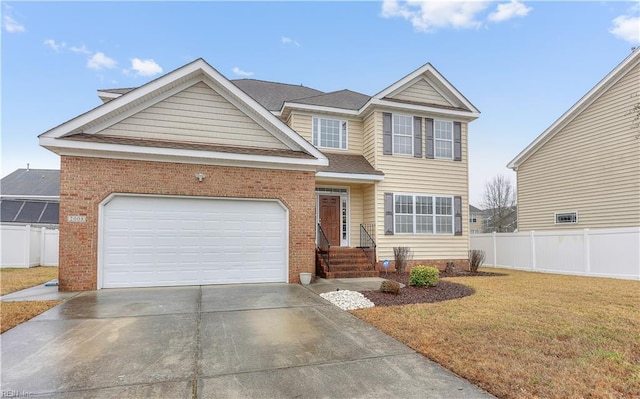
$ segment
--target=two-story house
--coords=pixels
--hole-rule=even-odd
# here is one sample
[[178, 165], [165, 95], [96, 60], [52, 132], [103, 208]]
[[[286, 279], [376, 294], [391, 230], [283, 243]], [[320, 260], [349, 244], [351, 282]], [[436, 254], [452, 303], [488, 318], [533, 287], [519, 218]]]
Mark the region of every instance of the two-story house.
[[413, 262], [440, 265], [450, 261], [466, 265], [469, 247], [468, 200], [468, 168], [467, 145], [468, 123], [480, 116], [478, 110], [429, 63], [372, 96], [347, 90], [325, 93], [308, 87], [247, 79], [229, 81], [201, 58], [136, 89], [99, 90], [103, 104], [41, 135], [40, 144], [61, 156], [60, 286], [64, 291], [116, 287], [299, 281], [299, 272], [316, 272], [316, 249], [372, 248], [374, 267], [387, 259], [393, 262], [393, 247], [404, 246], [414, 251]]
[[519, 231], [539, 230], [636, 227], [640, 226], [640, 121], [637, 116], [640, 105], [640, 50], [637, 48], [510, 162], [507, 166], [517, 172], [518, 226]]

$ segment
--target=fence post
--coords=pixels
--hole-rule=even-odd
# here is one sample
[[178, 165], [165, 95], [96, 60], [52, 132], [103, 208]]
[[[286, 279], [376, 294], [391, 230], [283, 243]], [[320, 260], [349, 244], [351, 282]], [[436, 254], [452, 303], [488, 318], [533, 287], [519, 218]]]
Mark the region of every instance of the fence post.
[[583, 238], [584, 252], [585, 262], [584, 267], [585, 265], [585, 271], [587, 275], [590, 274], [590, 245], [589, 230], [590, 229], [586, 228], [584, 229]]
[[30, 239], [31, 225], [25, 225], [24, 232], [24, 255], [23, 266], [27, 268], [31, 267], [30, 266], [30, 249], [31, 241]]
[[493, 266], [495, 267], [499, 266], [497, 264], [497, 247], [496, 238], [496, 234], [495, 230], [492, 234], [493, 244]]
[[40, 240], [41, 238], [40, 247], [40, 260], [39, 264], [40, 266], [44, 266], [45, 264], [46, 242], [46, 228], [42, 226], [40, 233]]
[[535, 236], [535, 231], [531, 230], [530, 233], [531, 254], [532, 268], [532, 270], [536, 270], [536, 255]]

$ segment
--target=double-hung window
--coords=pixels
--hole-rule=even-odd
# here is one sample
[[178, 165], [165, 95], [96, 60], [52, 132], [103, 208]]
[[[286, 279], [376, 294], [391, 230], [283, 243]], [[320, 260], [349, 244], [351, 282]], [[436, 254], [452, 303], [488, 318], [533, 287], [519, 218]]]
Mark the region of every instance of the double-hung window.
[[314, 117], [312, 120], [312, 138], [313, 144], [317, 147], [343, 149], [347, 149], [347, 121], [342, 120]]
[[409, 116], [393, 114], [392, 132], [393, 142], [393, 154], [413, 155], [413, 145], [414, 141], [413, 134], [413, 117]]
[[453, 122], [447, 121], [435, 120], [434, 125], [435, 157], [438, 158], [453, 159]]
[[454, 220], [453, 197], [448, 197], [430, 196], [403, 194], [396, 194], [394, 197], [394, 229], [396, 234], [453, 234]]

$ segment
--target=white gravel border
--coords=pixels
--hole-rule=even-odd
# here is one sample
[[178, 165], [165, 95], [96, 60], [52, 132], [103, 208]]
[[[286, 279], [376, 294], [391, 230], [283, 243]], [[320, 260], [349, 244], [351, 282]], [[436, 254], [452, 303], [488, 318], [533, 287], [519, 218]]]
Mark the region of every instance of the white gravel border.
[[359, 292], [347, 290], [339, 290], [323, 293], [321, 293], [320, 296], [343, 310], [352, 310], [364, 308], [375, 307], [374, 303], [372, 302]]

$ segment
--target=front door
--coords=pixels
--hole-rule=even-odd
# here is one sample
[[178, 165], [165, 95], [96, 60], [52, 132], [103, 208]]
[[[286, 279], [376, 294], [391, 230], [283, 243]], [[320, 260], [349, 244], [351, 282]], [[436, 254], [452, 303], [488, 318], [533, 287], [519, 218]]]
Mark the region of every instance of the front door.
[[341, 237], [340, 232], [340, 196], [327, 196], [321, 195], [319, 198], [319, 222], [329, 242], [333, 246], [340, 246]]

